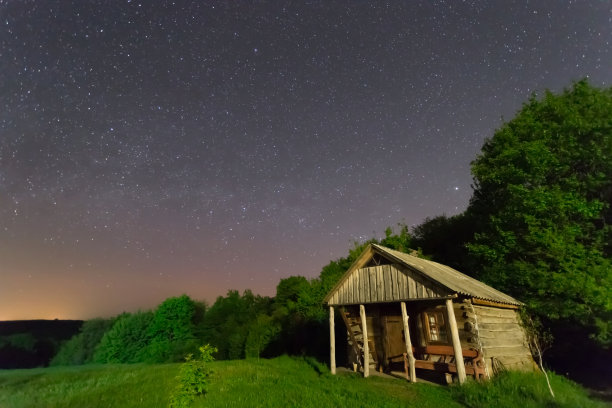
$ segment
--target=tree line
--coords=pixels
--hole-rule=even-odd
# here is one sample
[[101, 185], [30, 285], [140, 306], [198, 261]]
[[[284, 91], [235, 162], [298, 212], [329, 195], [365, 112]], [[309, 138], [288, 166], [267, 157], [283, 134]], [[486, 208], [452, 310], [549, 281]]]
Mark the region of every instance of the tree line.
[[568, 349], [567, 336], [584, 346], [609, 353], [612, 336], [612, 88], [600, 89], [583, 80], [558, 93], [546, 92], [540, 97], [533, 95], [512, 120], [505, 123], [485, 142], [481, 152], [471, 164], [473, 179], [473, 195], [466, 210], [455, 216], [438, 215], [411, 229], [404, 225], [387, 229], [383, 239], [354, 244], [347, 256], [330, 262], [314, 280], [296, 276], [280, 280], [274, 298], [230, 291], [208, 307], [185, 296], [166, 300], [155, 311], [121, 315], [109, 320], [86, 321], [80, 334], [67, 343], [53, 361], [57, 364], [97, 362], [174, 361], [201, 343], [209, 343], [218, 348], [217, 358], [224, 359], [302, 353], [325, 358], [327, 345], [326, 312], [321, 301], [369, 242], [375, 242], [402, 251], [418, 250], [420, 255], [453, 267], [521, 300], [530, 314], [555, 336], [557, 350]]

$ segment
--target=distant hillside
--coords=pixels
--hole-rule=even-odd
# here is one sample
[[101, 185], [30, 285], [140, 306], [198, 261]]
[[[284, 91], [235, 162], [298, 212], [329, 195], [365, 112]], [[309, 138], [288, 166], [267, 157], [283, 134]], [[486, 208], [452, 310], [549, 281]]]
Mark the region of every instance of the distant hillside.
[[83, 321], [79, 320], [22, 320], [18, 321], [0, 321], [0, 369], [27, 368], [46, 366], [57, 351], [61, 343], [78, 333]]

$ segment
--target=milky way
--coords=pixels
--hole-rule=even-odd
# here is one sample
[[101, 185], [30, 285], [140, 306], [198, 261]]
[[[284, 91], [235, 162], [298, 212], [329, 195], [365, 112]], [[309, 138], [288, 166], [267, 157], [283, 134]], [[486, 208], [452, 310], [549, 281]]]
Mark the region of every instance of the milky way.
[[276, 2], [0, 1], [0, 319], [43, 318], [87, 318], [152, 307], [168, 296], [184, 294], [211, 302], [231, 288], [272, 295], [279, 279], [293, 275], [316, 276], [329, 260], [345, 255], [352, 241], [380, 236], [387, 226], [420, 224], [426, 216], [461, 213], [471, 196], [469, 164], [503, 119], [510, 119], [531, 94], [548, 88], [557, 91], [586, 76], [597, 87], [612, 83], [612, 6], [607, 2], [410, 2]]

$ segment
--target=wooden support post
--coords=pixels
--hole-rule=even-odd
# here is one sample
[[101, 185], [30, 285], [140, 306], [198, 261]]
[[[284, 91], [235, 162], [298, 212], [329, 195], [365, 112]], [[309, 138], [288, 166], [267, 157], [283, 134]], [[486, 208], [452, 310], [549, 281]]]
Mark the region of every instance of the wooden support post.
[[330, 335], [330, 368], [331, 374], [336, 374], [336, 370], [335, 347], [335, 329], [334, 322], [335, 324], [334, 317], [334, 307], [330, 305], [329, 309], [330, 313], [329, 319]]
[[409, 327], [408, 314], [407, 316], [406, 306], [405, 302], [401, 302], [401, 309], [404, 331], [406, 350], [409, 362], [410, 376], [410, 382], [416, 382], [415, 365], [415, 358], [413, 353], [410, 335]]
[[457, 324], [453, 307], [452, 299], [447, 299], [446, 302], [447, 316], [448, 324], [450, 329], [452, 344], [454, 350], [457, 373], [459, 384], [463, 384], [466, 379], [466, 374], [463, 356], [460, 341]]
[[366, 314], [364, 305], [360, 305], [360, 312], [362, 329], [363, 341], [363, 351], [364, 355], [363, 359], [364, 363], [364, 368], [363, 366], [364, 371], [363, 373], [364, 377], [369, 377], [369, 349], [368, 340], [367, 325]]

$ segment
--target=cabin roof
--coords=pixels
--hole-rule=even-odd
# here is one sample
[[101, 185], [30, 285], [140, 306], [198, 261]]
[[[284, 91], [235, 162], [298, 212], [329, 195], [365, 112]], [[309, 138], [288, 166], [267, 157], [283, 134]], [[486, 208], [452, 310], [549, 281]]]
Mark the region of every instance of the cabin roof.
[[432, 281], [446, 289], [450, 293], [504, 304], [517, 305], [523, 305], [520, 301], [493, 288], [450, 267], [439, 263], [417, 257], [375, 244], [370, 244], [342, 277], [338, 283], [327, 295], [324, 302], [329, 303], [333, 295], [342, 287], [344, 282], [356, 271], [366, 265], [376, 253], [392, 262], [400, 265], [428, 281]]

